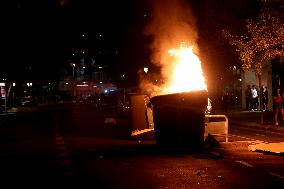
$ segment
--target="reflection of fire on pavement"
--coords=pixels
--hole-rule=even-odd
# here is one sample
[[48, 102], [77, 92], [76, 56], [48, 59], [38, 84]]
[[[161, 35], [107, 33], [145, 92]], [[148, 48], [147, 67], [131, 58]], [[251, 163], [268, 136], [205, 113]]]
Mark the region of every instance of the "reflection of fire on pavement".
[[148, 128], [150, 129], [136, 130], [131, 133], [131, 135], [132, 137], [141, 136], [144, 134], [155, 134], [153, 133], [154, 129], [155, 128]]
[[253, 145], [249, 145], [249, 150], [253, 151], [257, 151], [268, 152], [280, 154], [280, 153], [284, 153], [284, 142], [279, 142], [281, 143], [261, 143]]

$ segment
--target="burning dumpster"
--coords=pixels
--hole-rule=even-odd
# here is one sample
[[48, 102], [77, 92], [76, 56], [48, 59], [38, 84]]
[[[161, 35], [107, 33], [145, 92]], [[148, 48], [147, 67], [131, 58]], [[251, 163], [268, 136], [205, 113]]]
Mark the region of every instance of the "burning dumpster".
[[208, 100], [207, 90], [198, 90], [200, 91], [195, 91], [163, 95], [152, 97], [150, 100], [153, 106], [153, 111], [154, 127], [156, 138], [156, 142], [160, 147], [168, 149], [187, 150], [197, 150], [201, 148], [203, 144], [204, 140], [204, 124], [205, 112]]
[[156, 138], [156, 142], [160, 147], [172, 150], [197, 150], [201, 148], [204, 142], [205, 125], [204, 122], [206, 108], [208, 104], [208, 96], [207, 87], [203, 73], [200, 59], [197, 55], [194, 47], [188, 42], [185, 41], [180, 43], [179, 48], [172, 48], [168, 50], [168, 54], [162, 52], [161, 59], [162, 64], [161, 71], [161, 83], [157, 86], [149, 87], [155, 91], [150, 95], [151, 97], [150, 101], [152, 105], [154, 128]]

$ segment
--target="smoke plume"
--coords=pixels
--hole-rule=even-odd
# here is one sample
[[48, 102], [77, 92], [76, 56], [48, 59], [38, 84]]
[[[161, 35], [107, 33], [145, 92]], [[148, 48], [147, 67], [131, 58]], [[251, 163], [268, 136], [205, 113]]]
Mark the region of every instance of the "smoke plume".
[[[161, 79], [166, 79], [171, 72], [172, 68], [169, 62], [170, 57], [168, 54], [169, 49], [178, 47], [180, 44], [180, 42], [187, 42], [194, 46], [194, 51], [197, 52], [197, 46], [196, 42], [198, 37], [196, 26], [196, 20], [193, 15], [189, 6], [187, 3], [181, 0], [154, 0], [152, 6], [152, 13], [151, 11], [152, 18], [150, 22], [146, 27], [144, 31], [145, 35], [152, 38], [152, 42], [150, 46], [151, 52], [151, 63], [157, 65], [161, 68]], [[151, 85], [143, 80], [141, 84], [142, 89], [148, 88], [158, 89], [160, 87], [148, 87]], [[152, 91], [156, 93], [158, 91]]]

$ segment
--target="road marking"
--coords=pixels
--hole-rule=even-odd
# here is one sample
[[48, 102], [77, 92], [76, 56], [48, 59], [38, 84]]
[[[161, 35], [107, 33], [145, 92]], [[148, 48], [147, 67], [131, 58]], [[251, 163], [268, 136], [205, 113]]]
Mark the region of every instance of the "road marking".
[[[284, 133], [275, 131], [269, 130], [266, 128], [265, 132], [267, 132], [277, 135], [284, 136]], [[260, 131], [260, 129], [249, 128], [245, 127], [238, 127], [238, 129], [243, 130], [256, 131]], [[270, 128], [269, 126], [268, 128]], [[236, 128], [235, 130], [237, 130]]]
[[72, 168], [72, 162], [69, 155], [68, 150], [64, 141], [64, 138], [62, 136], [58, 135], [56, 135], [55, 143], [56, 145], [57, 153], [59, 160], [59, 166], [63, 168], [64, 169], [63, 171], [64, 177], [73, 177], [75, 176], [75, 172]]
[[270, 172], [269, 173], [270, 175], [280, 178], [284, 180], [284, 176], [281, 175], [276, 173]]
[[260, 143], [264, 143], [266, 141], [262, 141], [255, 139], [247, 137], [245, 137], [237, 135], [230, 134], [229, 136], [232, 137], [236, 137], [244, 139], [249, 141], [250, 142]]
[[229, 136], [234, 137], [242, 138], [248, 140], [254, 140], [250, 138], [237, 135], [230, 134]]
[[68, 177], [68, 178], [73, 177], [75, 176], [75, 172], [72, 167], [72, 162], [70, 158], [69, 154], [64, 138], [59, 132], [59, 126], [57, 122], [55, 120], [54, 124], [55, 134], [55, 147], [57, 152], [58, 158], [58, 164], [63, 170], [63, 174], [65, 178]]
[[210, 153], [216, 156], [220, 156], [221, 154], [217, 152], [211, 151]]
[[259, 136], [267, 136], [263, 134], [258, 134], [258, 133], [254, 135]]
[[248, 167], [254, 167], [254, 166], [246, 162], [237, 160], [238, 161], [234, 161], [238, 163], [239, 163]]

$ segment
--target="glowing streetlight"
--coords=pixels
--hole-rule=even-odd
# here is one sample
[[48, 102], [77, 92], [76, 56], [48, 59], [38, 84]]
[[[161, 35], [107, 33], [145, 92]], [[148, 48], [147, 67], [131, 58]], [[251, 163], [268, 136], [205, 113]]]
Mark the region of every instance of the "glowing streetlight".
[[75, 75], [74, 71], [75, 73], [75, 68], [76, 64], [74, 63], [73, 62], [72, 67], [73, 78], [74, 80], [74, 73]]
[[150, 70], [149, 69], [148, 67], [144, 67], [144, 69], [143, 69], [146, 74], [148, 74], [146, 73]]
[[[15, 92], [14, 91], [16, 90], [12, 90], [12, 95], [13, 103], [13, 107], [15, 104]], [[13, 81], [12, 86], [15, 87], [16, 85], [15, 81], [14, 83]]]

